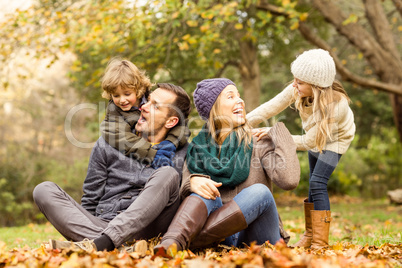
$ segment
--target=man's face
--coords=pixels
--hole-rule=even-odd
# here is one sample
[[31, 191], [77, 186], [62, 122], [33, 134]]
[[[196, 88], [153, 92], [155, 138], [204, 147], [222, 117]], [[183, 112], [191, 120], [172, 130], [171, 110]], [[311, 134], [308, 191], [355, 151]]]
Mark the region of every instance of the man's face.
[[135, 129], [139, 132], [144, 136], [152, 137], [156, 135], [165, 127], [169, 120], [169, 113], [172, 106], [177, 96], [172, 92], [161, 88], [157, 88], [149, 95], [148, 102], [141, 107], [141, 116], [136, 125]]

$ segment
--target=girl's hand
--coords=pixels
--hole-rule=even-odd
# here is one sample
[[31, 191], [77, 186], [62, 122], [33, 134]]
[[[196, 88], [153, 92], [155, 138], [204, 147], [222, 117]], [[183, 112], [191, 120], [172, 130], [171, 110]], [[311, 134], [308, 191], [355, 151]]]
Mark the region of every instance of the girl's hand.
[[264, 128], [252, 129], [252, 132], [253, 136], [254, 136], [258, 138], [257, 141], [261, 140], [264, 136], [268, 135], [268, 133], [271, 128], [272, 127], [266, 127]]
[[190, 180], [190, 187], [191, 191], [197, 194], [206, 199], [211, 199], [215, 200], [216, 198], [220, 196], [220, 194], [217, 188], [217, 187], [221, 187], [222, 183], [218, 183], [208, 178], [200, 176], [192, 176]]

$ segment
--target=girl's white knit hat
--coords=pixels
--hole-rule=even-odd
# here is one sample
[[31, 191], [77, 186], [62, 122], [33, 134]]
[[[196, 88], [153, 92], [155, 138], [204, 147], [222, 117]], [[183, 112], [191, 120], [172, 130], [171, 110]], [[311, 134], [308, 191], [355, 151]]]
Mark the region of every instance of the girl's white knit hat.
[[336, 71], [335, 63], [333, 59], [330, 55], [328, 51], [321, 49], [313, 49], [304, 52], [300, 55], [292, 62], [291, 67], [291, 71], [295, 78], [307, 83], [321, 87], [328, 87], [332, 85], [335, 79]]

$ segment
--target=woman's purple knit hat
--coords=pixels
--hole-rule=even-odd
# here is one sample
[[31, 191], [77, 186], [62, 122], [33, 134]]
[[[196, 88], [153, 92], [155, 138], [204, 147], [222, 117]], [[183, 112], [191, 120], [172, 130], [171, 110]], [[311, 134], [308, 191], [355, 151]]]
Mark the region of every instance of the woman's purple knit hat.
[[228, 85], [232, 85], [236, 86], [234, 82], [226, 78], [213, 78], [211, 79], [205, 79], [198, 83], [196, 88], [193, 94], [194, 103], [199, 114], [204, 120], [208, 120], [211, 110], [216, 100], [219, 95]]

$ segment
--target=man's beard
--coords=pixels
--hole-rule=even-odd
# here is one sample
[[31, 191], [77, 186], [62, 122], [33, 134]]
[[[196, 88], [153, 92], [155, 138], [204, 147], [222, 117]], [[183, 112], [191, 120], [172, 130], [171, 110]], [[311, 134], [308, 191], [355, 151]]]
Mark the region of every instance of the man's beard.
[[156, 136], [163, 127], [163, 124], [162, 124], [158, 126], [153, 128], [152, 131], [144, 131], [141, 133], [143, 138], [146, 139], [152, 138], [152, 137]]

